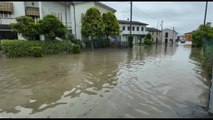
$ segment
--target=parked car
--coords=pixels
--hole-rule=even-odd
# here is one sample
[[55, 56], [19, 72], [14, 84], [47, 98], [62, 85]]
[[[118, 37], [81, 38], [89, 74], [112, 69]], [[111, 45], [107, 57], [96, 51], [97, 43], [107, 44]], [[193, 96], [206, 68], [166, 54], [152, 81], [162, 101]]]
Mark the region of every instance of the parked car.
[[182, 41], [181, 39], [181, 43], [185, 43], [185, 42], [184, 38]]

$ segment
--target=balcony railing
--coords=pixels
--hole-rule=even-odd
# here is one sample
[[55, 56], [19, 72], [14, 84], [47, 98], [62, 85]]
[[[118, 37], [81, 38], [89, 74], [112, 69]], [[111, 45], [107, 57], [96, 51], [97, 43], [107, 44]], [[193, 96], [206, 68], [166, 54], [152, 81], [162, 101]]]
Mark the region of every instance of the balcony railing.
[[[16, 23], [16, 19], [14, 18], [0, 18], [0, 25], [10, 25], [12, 23]], [[70, 29], [72, 28], [72, 22], [67, 22], [67, 28]], [[65, 22], [61, 22], [65, 25], [66, 27], [66, 23]]]
[[0, 25], [10, 25], [12, 23], [16, 23], [16, 19], [14, 18], [0, 18]]

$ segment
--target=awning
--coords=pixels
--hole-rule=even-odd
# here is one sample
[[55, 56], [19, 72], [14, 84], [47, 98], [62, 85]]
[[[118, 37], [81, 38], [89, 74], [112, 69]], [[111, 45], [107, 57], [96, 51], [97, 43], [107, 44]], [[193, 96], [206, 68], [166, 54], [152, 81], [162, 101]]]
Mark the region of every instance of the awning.
[[6, 12], [13, 13], [13, 3], [9, 2], [0, 2], [0, 12]]
[[31, 7], [26, 7], [26, 15], [33, 16], [39, 16], [39, 8]]

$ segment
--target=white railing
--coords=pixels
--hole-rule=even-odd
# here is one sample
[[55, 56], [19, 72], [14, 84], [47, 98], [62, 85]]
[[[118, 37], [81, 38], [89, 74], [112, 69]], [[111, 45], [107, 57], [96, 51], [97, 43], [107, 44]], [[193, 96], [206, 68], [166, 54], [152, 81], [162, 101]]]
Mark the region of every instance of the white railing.
[[16, 19], [14, 18], [0, 18], [0, 24], [3, 25], [10, 25], [12, 23], [16, 23]]
[[[16, 19], [14, 18], [0, 18], [0, 25], [10, 25], [12, 23], [16, 23]], [[72, 28], [72, 23], [71, 22], [67, 22], [67, 28], [71, 28], [70, 29]], [[66, 27], [66, 22], [64, 22], [63, 23]]]
[[[140, 35], [143, 34], [147, 34], [149, 32], [145, 31], [132, 31], [132, 34]], [[121, 35], [122, 34], [130, 34], [130, 31], [122, 31]]]

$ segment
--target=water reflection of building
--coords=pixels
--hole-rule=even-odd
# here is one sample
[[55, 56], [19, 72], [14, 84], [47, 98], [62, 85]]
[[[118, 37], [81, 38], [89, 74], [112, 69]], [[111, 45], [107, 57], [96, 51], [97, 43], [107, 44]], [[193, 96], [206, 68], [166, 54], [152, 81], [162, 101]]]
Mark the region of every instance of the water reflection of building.
[[168, 56], [168, 57], [172, 57], [176, 51], [177, 47], [173, 44], [155, 44], [157, 45], [147, 46], [135, 46], [130, 54], [127, 55], [130, 55], [132, 58], [132, 60], [140, 60], [149, 59], [150, 57], [153, 58], [162, 58]]

